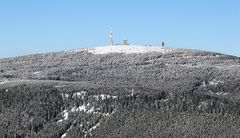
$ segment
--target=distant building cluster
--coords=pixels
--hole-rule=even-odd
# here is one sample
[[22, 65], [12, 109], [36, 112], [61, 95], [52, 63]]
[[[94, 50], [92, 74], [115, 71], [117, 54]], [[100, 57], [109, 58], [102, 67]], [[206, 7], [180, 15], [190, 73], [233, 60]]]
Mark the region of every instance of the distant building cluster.
[[[129, 45], [128, 40], [129, 39], [125, 38], [123, 39], [123, 43], [121, 44], [114, 44], [113, 38], [113, 34], [112, 27], [110, 29], [110, 44], [111, 46], [116, 45]], [[161, 46], [165, 46], [165, 44], [166, 43], [162, 42]], [[144, 45], [147, 46], [153, 46], [151, 45]]]

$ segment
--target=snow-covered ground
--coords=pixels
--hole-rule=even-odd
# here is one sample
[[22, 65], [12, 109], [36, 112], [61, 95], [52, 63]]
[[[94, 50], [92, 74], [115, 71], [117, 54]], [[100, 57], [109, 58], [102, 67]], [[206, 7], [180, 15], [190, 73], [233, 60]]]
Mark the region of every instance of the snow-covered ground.
[[99, 99], [103, 100], [111, 98], [116, 99], [118, 97], [116, 96], [109, 95], [103, 94], [99, 94], [101, 95], [96, 95], [92, 96], [98, 101]]
[[[210, 81], [209, 80], [208, 85], [213, 86], [217, 86], [221, 84], [224, 84], [224, 81], [220, 80], [218, 80], [214, 79]], [[202, 84], [203, 87], [206, 87], [207, 85], [205, 81], [203, 81]]]
[[35, 75], [37, 75], [41, 73], [40, 71], [37, 71], [32, 73]]
[[88, 51], [89, 52], [93, 54], [100, 54], [117, 53], [124, 53], [128, 54], [139, 53], [144, 53], [155, 52], [159, 52], [164, 54], [165, 53], [169, 53], [173, 52], [174, 48], [165, 47], [161, 46], [145, 46], [129, 45], [115, 45], [113, 46], [105, 46], [93, 48], [85, 49], [87, 48], [83, 49], [74, 50], [74, 52]]
[[62, 93], [61, 95], [63, 99], [70, 97], [68, 96], [70, 95], [66, 93]]
[[209, 85], [216, 86], [220, 84], [223, 84], [225, 82], [221, 80], [212, 79], [214, 80], [209, 81]]
[[65, 109], [62, 113], [62, 114], [64, 118], [65, 119], [61, 119], [56, 122], [60, 123], [64, 120], [68, 120], [69, 112], [66, 110]]
[[61, 137], [61, 138], [65, 138], [67, 134], [68, 133], [64, 133]]
[[[86, 103], [84, 103], [81, 105], [77, 107], [78, 106], [74, 106], [70, 108], [66, 109], [61, 113], [62, 117], [62, 119], [58, 120], [57, 123], [61, 123], [64, 121], [69, 119], [69, 114], [79, 112], [83, 112], [89, 114], [94, 114], [94, 115], [98, 114], [103, 116], [108, 117], [113, 114], [114, 114], [115, 111], [113, 110], [112, 112], [104, 113], [99, 112], [99, 107], [96, 107], [90, 102]], [[96, 101], [109, 99], [110, 98], [114, 99], [118, 97], [116, 96], [104, 94], [98, 94], [100, 95], [95, 95], [89, 96], [94, 100]], [[91, 136], [93, 131], [98, 127], [100, 126], [100, 121], [90, 128], [86, 129], [83, 130], [84, 134], [85, 133], [84, 137]], [[79, 91], [81, 92], [77, 92], [73, 93], [72, 98], [78, 98], [83, 100], [87, 93], [86, 91]], [[61, 93], [60, 95], [65, 99], [66, 97], [66, 99], [72, 96], [69, 95], [71, 94], [65, 93]], [[67, 137], [67, 133], [71, 128], [71, 127], [60, 137], [63, 138]], [[133, 91], [132, 94], [133, 96]]]
[[92, 131], [96, 129], [96, 128], [100, 126], [100, 123], [97, 123], [97, 124], [90, 128], [85, 135], [86, 138], [88, 133], [90, 134], [91, 137], [92, 135]]
[[214, 94], [217, 94], [215, 95], [224, 96], [229, 95], [231, 93], [227, 93], [219, 92]]
[[[83, 104], [77, 107], [75, 106], [71, 108], [67, 109], [66, 109], [61, 113], [63, 117], [63, 118], [57, 121], [57, 123], [60, 123], [64, 121], [64, 120], [68, 120], [69, 116], [69, 113], [79, 112], [82, 111], [88, 114], [92, 114], [90, 113], [96, 114], [100, 114], [104, 116], [110, 116], [108, 115], [113, 114], [113, 112], [111, 113], [101, 113], [96, 110], [97, 109], [99, 108], [93, 106], [92, 104], [88, 102], [88, 103]], [[97, 101], [101, 100], [105, 100], [110, 98], [115, 99], [118, 97], [116, 96], [104, 94], [100, 94], [98, 95], [93, 95], [92, 98]], [[85, 91], [79, 91], [81, 92], [77, 92], [73, 93], [72, 99], [73, 98], [78, 98], [83, 100], [85, 98], [83, 97], [87, 95], [87, 92]], [[62, 99], [66, 99], [70, 97], [70, 95], [66, 93], [61, 93], [60, 95], [64, 98]], [[133, 96], [133, 91], [132, 94]]]
[[[87, 105], [82, 105], [78, 107], [75, 107], [71, 108], [71, 112], [83, 111], [86, 112], [89, 105], [89, 103], [87, 107]], [[89, 113], [91, 113], [90, 111]]]
[[7, 80], [0, 80], [0, 85], [3, 84], [10, 82]]
[[83, 91], [79, 92], [74, 93], [72, 97], [75, 98], [77, 97], [78, 98], [84, 99], [84, 95], [85, 96], [87, 92]]

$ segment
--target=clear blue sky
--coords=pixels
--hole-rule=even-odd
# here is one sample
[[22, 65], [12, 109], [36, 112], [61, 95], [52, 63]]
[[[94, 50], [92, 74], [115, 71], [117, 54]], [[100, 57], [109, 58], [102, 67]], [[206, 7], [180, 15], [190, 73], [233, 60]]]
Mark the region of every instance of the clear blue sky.
[[109, 27], [113, 25], [114, 41], [120, 43], [125, 36], [129, 39], [130, 43], [137, 44], [154, 44], [159, 45], [163, 40], [169, 47], [184, 48], [189, 48], [214, 51], [233, 55], [240, 56], [240, 0], [117, 0], [26, 0], [0, 0], [0, 57], [7, 57], [46, 52], [75, 49], [85, 47], [93, 47], [99, 45], [105, 45], [109, 44]]

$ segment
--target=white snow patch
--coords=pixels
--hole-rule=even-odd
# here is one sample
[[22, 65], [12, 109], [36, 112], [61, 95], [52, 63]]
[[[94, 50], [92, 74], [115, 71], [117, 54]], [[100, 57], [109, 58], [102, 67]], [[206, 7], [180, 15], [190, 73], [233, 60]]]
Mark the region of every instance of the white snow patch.
[[93, 113], [95, 111], [94, 108], [95, 107], [91, 107], [87, 112], [88, 113]]
[[10, 82], [7, 80], [2, 80], [4, 81], [0, 81], [0, 84], [4, 84]]
[[103, 113], [103, 116], [110, 116], [110, 113]]
[[60, 94], [62, 95], [62, 98], [68, 98], [69, 96], [69, 94], [65, 93]]
[[67, 132], [73, 127], [71, 125], [70, 128], [68, 128], [66, 132], [60, 137], [63, 138], [67, 136]]
[[217, 94], [215, 95], [224, 96], [229, 95], [231, 93], [227, 93], [219, 92], [214, 94]]
[[223, 84], [225, 82], [223, 81], [214, 79], [211, 81], [209, 81], [209, 85], [216, 86], [219, 84]]
[[99, 95], [95, 95], [93, 96], [97, 101], [101, 99], [102, 100], [108, 99], [111, 98], [116, 99], [118, 97], [116, 96], [109, 95], [103, 94]]
[[64, 120], [67, 120], [69, 115], [68, 111], [66, 110], [63, 111]]
[[83, 91], [79, 92], [74, 93], [72, 97], [74, 98], [75, 97], [84, 99], [84, 95], [85, 96], [87, 92]]
[[131, 96], [134, 96], [134, 92], [135, 93], [134, 89], [132, 89]]
[[163, 99], [163, 102], [165, 102], [169, 101], [169, 99]]
[[100, 126], [100, 123], [98, 123], [92, 127], [86, 132], [84, 133], [86, 133], [85, 136], [86, 138], [88, 134], [88, 132], [91, 137], [92, 135], [92, 131], [96, 129], [96, 128]]
[[145, 46], [129, 45], [116, 45], [112, 46], [108, 46], [100, 47], [85, 49], [74, 50], [74, 52], [88, 51], [89, 52], [93, 54], [100, 54], [117, 53], [124, 53], [128, 54], [139, 53], [146, 53], [155, 52], [159, 52], [164, 54], [165, 53], [169, 53], [173, 52], [174, 48], [170, 48], [161, 46]]
[[[66, 108], [61, 114], [63, 115], [63, 119], [57, 121], [57, 123], [61, 123], [63, 121], [68, 119], [69, 113], [70, 112], [77, 112], [82, 111], [88, 114], [94, 113], [92, 114], [97, 114], [105, 116], [109, 116], [114, 113], [113, 112], [109, 113], [103, 113], [97, 112], [101, 109], [95, 107], [89, 103], [85, 104], [78, 106], [80, 107], [75, 107], [75, 106], [69, 109], [69, 112]], [[95, 100], [99, 100], [100, 99], [104, 100], [108, 98], [112, 98], [114, 99], [118, 97], [116, 96], [114, 96], [103, 94], [99, 95], [93, 95], [93, 98], [95, 98]], [[82, 97], [85, 96], [87, 92], [83, 91], [80, 92], [74, 93], [73, 96], [74, 97], [84, 98]], [[69, 97], [69, 94], [64, 94], [63, 92], [62, 96], [65, 97]]]
[[106, 95], [102, 94], [100, 96], [102, 100], [104, 100], [112, 97], [110, 95]]
[[207, 86], [205, 81], [203, 81], [201, 85], [201, 86], [206, 87]]
[[65, 138], [67, 134], [68, 133], [64, 133], [61, 137], [61, 138]]
[[71, 112], [75, 112], [78, 111], [77, 108], [78, 107], [72, 107], [71, 110]]
[[94, 130], [99, 126], [100, 126], [100, 123], [97, 123], [96, 125], [89, 129], [90, 132]]
[[83, 105], [81, 107], [80, 105], [77, 109], [77, 111], [82, 111], [86, 112], [87, 108], [87, 106]]
[[78, 107], [72, 107], [70, 111], [71, 112], [77, 112], [82, 111], [88, 114], [94, 113], [92, 114], [97, 114], [105, 116], [109, 116], [114, 112], [110, 113], [101, 113], [95, 110], [99, 110], [99, 108], [95, 108], [95, 107], [90, 105], [90, 103], [87, 103], [87, 105], [84, 104]]
[[87, 110], [87, 106], [86, 105], [82, 105], [78, 107], [79, 108], [75, 107], [71, 108], [71, 112], [83, 111], [86, 112]]
[[60, 123], [65, 120], [68, 120], [69, 112], [66, 110], [65, 110], [62, 112], [64, 119], [61, 119], [56, 122], [59, 123]]
[[154, 64], [154, 60], [148, 60], [145, 62], [152, 64]]
[[38, 72], [33, 72], [34, 75], [37, 75], [41, 73], [42, 72], [36, 71]]
[[[212, 79], [214, 80], [209, 81], [208, 84], [212, 86], [216, 86], [220, 84], [223, 84], [225, 82], [221, 80]], [[207, 85], [205, 81], [203, 81], [201, 85], [204, 87], [208, 86]]]

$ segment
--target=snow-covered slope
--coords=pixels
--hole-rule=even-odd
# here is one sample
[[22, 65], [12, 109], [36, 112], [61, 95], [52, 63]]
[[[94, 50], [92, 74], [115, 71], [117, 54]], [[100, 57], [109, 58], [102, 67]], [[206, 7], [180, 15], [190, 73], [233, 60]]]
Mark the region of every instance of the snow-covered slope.
[[87, 51], [94, 54], [100, 54], [117, 53], [124, 53], [128, 54], [139, 53], [146, 53], [153, 52], [168, 53], [172, 52], [176, 49], [167, 47], [159, 46], [145, 46], [129, 45], [115, 45], [113, 46], [105, 46], [93, 48], [86, 49], [82, 49], [74, 50], [75, 52], [86, 51]]

